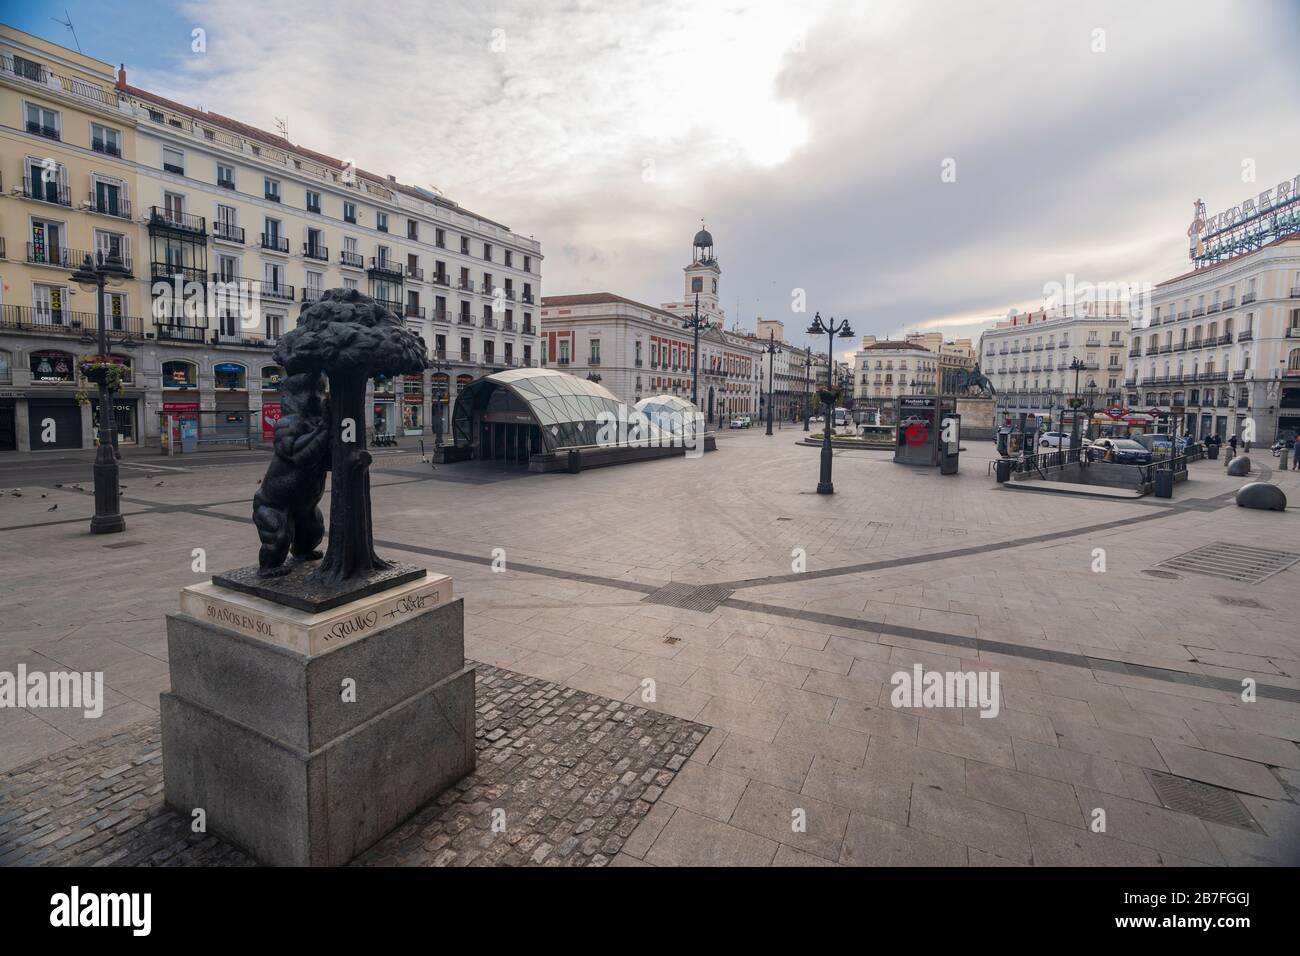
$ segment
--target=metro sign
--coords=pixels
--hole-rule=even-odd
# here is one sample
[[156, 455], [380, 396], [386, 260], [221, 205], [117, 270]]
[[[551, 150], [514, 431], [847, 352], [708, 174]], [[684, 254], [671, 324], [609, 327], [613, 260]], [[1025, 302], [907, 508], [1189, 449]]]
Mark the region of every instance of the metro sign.
[[1129, 414], [1130, 410], [1121, 406], [1114, 406], [1104, 409], [1106, 415], [1113, 419], [1119, 419]]

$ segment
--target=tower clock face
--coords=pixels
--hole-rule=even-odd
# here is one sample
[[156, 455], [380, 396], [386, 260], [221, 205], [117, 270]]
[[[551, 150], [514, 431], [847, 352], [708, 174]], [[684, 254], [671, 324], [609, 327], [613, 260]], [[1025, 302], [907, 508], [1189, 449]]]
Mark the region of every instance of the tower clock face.
[[691, 281], [691, 292], [703, 292], [703, 279], [700, 277], [694, 277]]

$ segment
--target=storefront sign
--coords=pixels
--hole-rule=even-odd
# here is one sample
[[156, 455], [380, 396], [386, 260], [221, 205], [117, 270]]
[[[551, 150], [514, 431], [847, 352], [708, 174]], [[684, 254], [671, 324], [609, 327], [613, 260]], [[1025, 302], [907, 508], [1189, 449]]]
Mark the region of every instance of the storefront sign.
[[263, 400], [261, 411], [262, 437], [265, 441], [273, 440], [275, 427], [281, 416], [281, 402], [270, 402]]

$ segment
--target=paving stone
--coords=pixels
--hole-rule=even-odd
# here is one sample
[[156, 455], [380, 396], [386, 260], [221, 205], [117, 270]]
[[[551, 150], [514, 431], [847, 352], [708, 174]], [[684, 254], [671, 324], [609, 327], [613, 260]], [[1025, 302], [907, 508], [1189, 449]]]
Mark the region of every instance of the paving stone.
[[730, 821], [734, 825], [831, 861], [838, 859], [850, 810], [806, 795], [754, 781], [746, 789]]
[[1084, 823], [1075, 794], [1075, 788], [1066, 783], [1005, 768], [969, 760], [966, 767], [966, 794], [978, 800], [1070, 825], [1080, 825]]
[[1162, 863], [1160, 854], [1151, 849], [1116, 839], [1110, 836], [1093, 832], [1087, 828], [1070, 826], [1054, 821], [1028, 816], [1027, 823], [1034, 864], [1038, 866], [1156, 866]]
[[711, 765], [732, 773], [788, 790], [799, 791], [814, 761], [813, 755], [803, 751], [774, 745], [738, 734], [729, 734], [712, 757]]
[[1275, 777], [1261, 764], [1231, 756], [1219, 754], [1163, 740], [1156, 740], [1155, 744], [1171, 773], [1234, 790], [1273, 799], [1285, 799], [1285, 792]]
[[1015, 862], [1033, 862], [1023, 813], [985, 803], [961, 794], [942, 791], [924, 787], [914, 787], [911, 805], [910, 825], [919, 830], [984, 850]]
[[850, 817], [839, 862], [843, 865], [858, 866], [961, 866], [967, 863], [967, 849], [964, 845], [909, 827], [854, 812]]
[[778, 843], [747, 831], [679, 808], [646, 854], [645, 862], [658, 866], [768, 866], [774, 861]]
[[910, 781], [881, 775], [865, 767], [854, 767], [819, 754], [815, 758], [802, 787], [802, 792], [816, 798], [880, 819], [906, 825], [909, 819], [910, 802], [914, 784]]
[[1015, 760], [1010, 736], [1003, 732], [982, 727], [987, 721], [958, 725], [932, 720], [922, 719], [920, 723], [917, 743], [919, 747], [951, 754], [1005, 767], [1015, 767]]
[[1213, 865], [1223, 865], [1224, 861], [1201, 820], [1193, 816], [1154, 805], [1078, 787], [1078, 804], [1090, 828], [1096, 808], [1105, 811], [1105, 834], [1117, 839]]
[[865, 734], [819, 721], [811, 720], [791, 715], [786, 718], [774, 740], [778, 745], [825, 755], [853, 766], [859, 766], [863, 763], [870, 738]]
[[664, 792], [663, 800], [675, 806], [725, 822], [730, 819], [749, 782], [749, 778], [729, 772], [718, 767], [689, 761], [677, 774], [672, 783]]

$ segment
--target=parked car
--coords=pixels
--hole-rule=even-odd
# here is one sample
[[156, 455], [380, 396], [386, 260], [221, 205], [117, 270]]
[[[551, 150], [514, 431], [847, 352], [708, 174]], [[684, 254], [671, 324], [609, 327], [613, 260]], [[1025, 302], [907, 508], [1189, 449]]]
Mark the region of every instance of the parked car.
[[1125, 464], [1149, 464], [1153, 458], [1152, 452], [1141, 443], [1132, 439], [1116, 438], [1100, 438], [1087, 448], [1088, 461], [1108, 461]]
[[1157, 458], [1167, 458], [1170, 453], [1171, 444], [1176, 445], [1178, 455], [1184, 454], [1197, 443], [1185, 435], [1171, 441], [1170, 437], [1164, 434], [1147, 433], [1135, 436], [1134, 440], [1152, 452], [1153, 456]]
[[730, 420], [729, 427], [732, 428], [747, 428], [751, 427], [752, 423], [751, 419], [746, 416], [739, 416]]
[[[1058, 448], [1069, 447], [1071, 440], [1070, 432], [1048, 431], [1039, 436], [1039, 448]], [[1080, 441], [1084, 447], [1092, 444], [1092, 440], [1081, 436]]]

